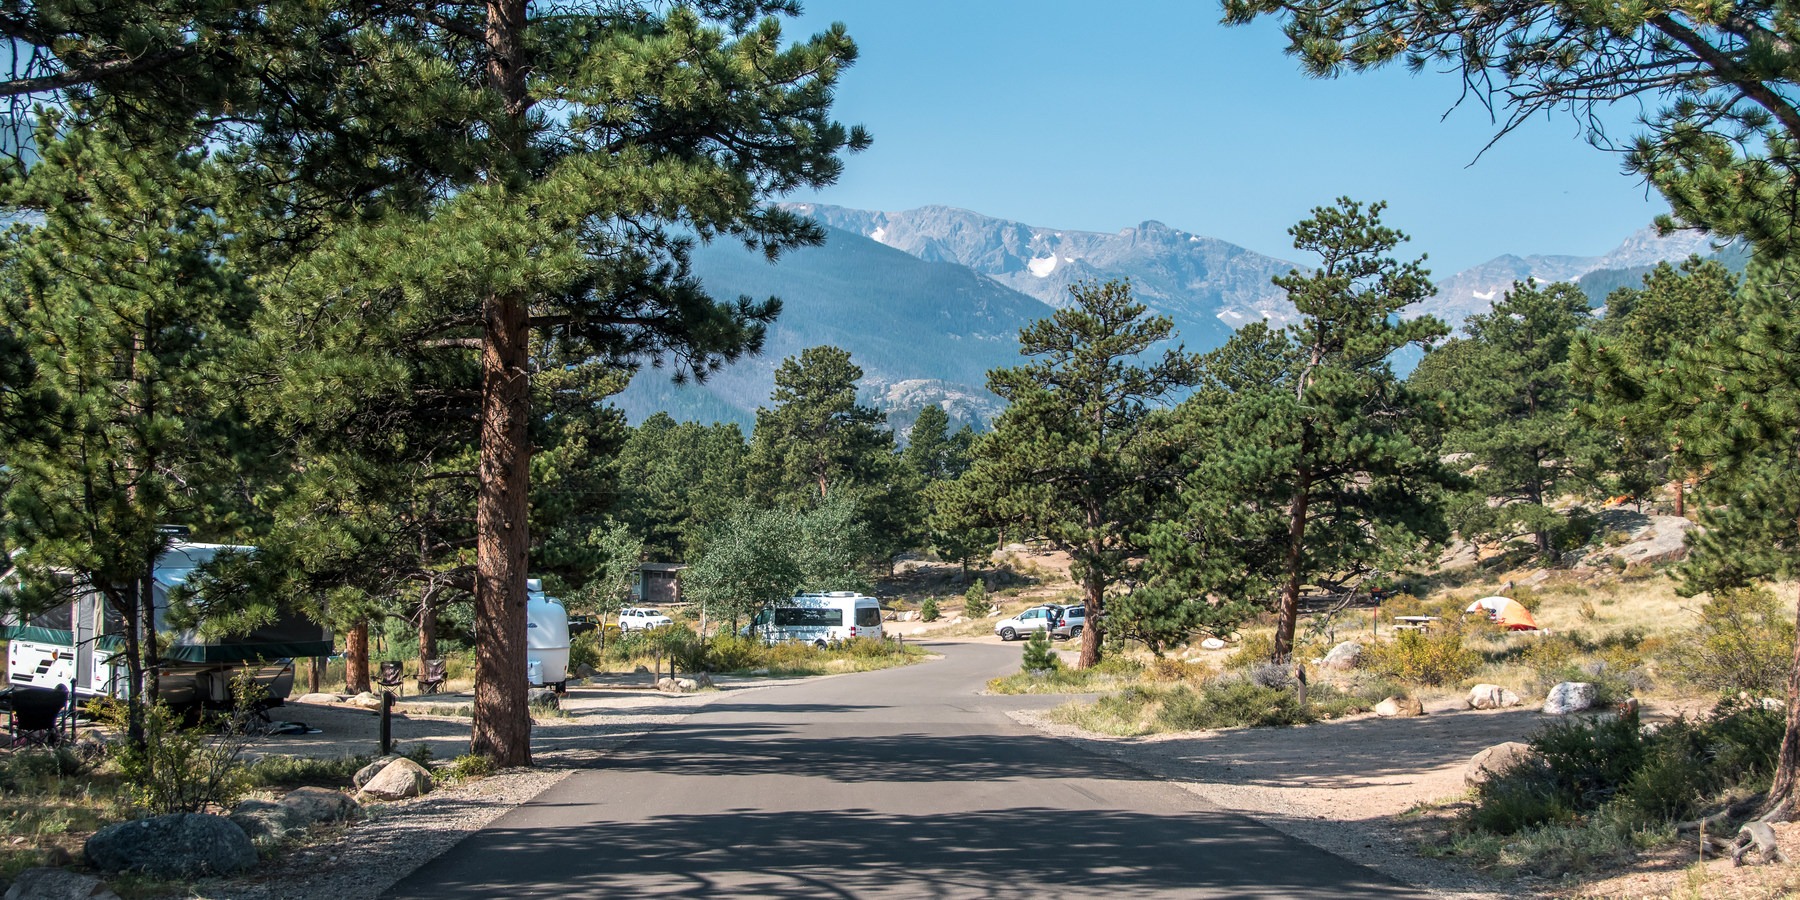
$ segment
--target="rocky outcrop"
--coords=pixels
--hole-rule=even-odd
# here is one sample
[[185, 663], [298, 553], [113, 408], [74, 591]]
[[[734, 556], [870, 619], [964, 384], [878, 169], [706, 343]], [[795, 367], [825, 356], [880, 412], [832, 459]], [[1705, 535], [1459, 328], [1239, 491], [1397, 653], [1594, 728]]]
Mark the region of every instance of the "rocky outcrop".
[[1564, 682], [1556, 685], [1548, 692], [1542, 710], [1545, 714], [1556, 715], [1564, 715], [1588, 709], [1593, 706], [1597, 696], [1597, 690], [1595, 684], [1584, 682]]
[[1523, 701], [1519, 695], [1499, 685], [1487, 684], [1478, 684], [1472, 688], [1467, 703], [1470, 708], [1483, 710], [1507, 708], [1520, 705]]
[[89, 837], [85, 845], [85, 855], [90, 864], [104, 871], [139, 872], [160, 878], [187, 879], [215, 874], [229, 875], [254, 866], [258, 857], [257, 850], [243, 828], [225, 817], [193, 813], [175, 813], [108, 826]]
[[1379, 702], [1374, 708], [1375, 715], [1382, 717], [1414, 717], [1426, 715], [1422, 703], [1416, 698], [1407, 697], [1391, 696]]
[[1359, 643], [1352, 641], [1345, 641], [1333, 647], [1319, 662], [1320, 667], [1330, 670], [1343, 671], [1354, 669], [1360, 664], [1363, 654], [1363, 648]]
[[381, 800], [399, 800], [423, 795], [431, 790], [434, 782], [430, 772], [415, 761], [402, 757], [388, 764], [362, 787], [362, 793], [370, 797]]
[[16, 877], [4, 895], [4, 900], [120, 900], [119, 896], [107, 887], [103, 880], [93, 875], [73, 872], [62, 868], [46, 868], [27, 869]]
[[1465, 785], [1475, 787], [1505, 773], [1511, 769], [1534, 758], [1534, 754], [1529, 745], [1521, 742], [1505, 742], [1487, 748], [1473, 755], [1465, 771]]

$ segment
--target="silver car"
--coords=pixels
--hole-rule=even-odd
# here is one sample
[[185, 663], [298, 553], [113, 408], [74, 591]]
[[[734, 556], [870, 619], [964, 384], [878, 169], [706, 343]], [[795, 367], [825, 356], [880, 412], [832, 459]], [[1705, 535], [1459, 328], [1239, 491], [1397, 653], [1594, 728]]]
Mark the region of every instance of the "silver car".
[[1079, 639], [1083, 632], [1085, 624], [1085, 604], [1072, 604], [1063, 607], [1062, 618], [1051, 628], [1050, 635], [1053, 639]]

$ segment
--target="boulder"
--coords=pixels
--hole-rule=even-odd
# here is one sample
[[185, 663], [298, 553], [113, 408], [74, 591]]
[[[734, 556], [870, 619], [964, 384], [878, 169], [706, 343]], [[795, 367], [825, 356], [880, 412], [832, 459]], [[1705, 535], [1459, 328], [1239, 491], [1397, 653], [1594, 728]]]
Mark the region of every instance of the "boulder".
[[1214, 651], [1221, 650], [1226, 647], [1226, 642], [1219, 638], [1215, 637], [1208, 637], [1201, 642], [1201, 648], [1205, 650]]
[[575, 666], [574, 673], [575, 677], [582, 678], [591, 678], [598, 674], [597, 670], [591, 665], [586, 663], [580, 663]]
[[560, 699], [555, 690], [548, 688], [532, 688], [527, 695], [528, 705], [534, 709], [545, 710], [554, 710], [560, 708]]
[[259, 857], [251, 839], [239, 825], [224, 817], [193, 813], [175, 813], [112, 825], [102, 829], [87, 839], [84, 852], [88, 863], [101, 870], [117, 872], [132, 871], [167, 879], [189, 879], [212, 874], [227, 875], [251, 868]]
[[1391, 696], [1379, 702], [1374, 708], [1375, 715], [1382, 717], [1417, 717], [1425, 714], [1421, 701], [1415, 698], [1407, 697]]
[[1519, 695], [1498, 685], [1488, 684], [1479, 684], [1472, 688], [1468, 701], [1469, 707], [1475, 709], [1501, 709], [1519, 705], [1523, 702]]
[[96, 876], [74, 872], [61, 868], [33, 868], [20, 872], [4, 895], [4, 900], [119, 900], [119, 896], [108, 888], [104, 882]]
[[1542, 710], [1545, 714], [1564, 715], [1588, 709], [1593, 705], [1597, 695], [1597, 690], [1594, 684], [1585, 682], [1563, 682], [1556, 685], [1548, 692]]
[[645, 666], [640, 664], [633, 669], [633, 674], [651, 674], [650, 669]]
[[[705, 676], [684, 677], [665, 677], [658, 682], [658, 690], [675, 693], [691, 693], [699, 690], [703, 685], [701, 679]], [[710, 680], [705, 680], [704, 686], [711, 686]]]
[[716, 687], [706, 672], [695, 673], [691, 676], [696, 685], [696, 689], [710, 689]]
[[242, 829], [259, 852], [266, 854], [274, 850], [291, 838], [303, 837], [307, 826], [294, 809], [271, 800], [248, 799], [239, 803], [230, 814], [230, 821]]
[[1352, 641], [1345, 641], [1334, 646], [1319, 663], [1321, 667], [1329, 670], [1344, 671], [1356, 668], [1360, 663], [1363, 653], [1363, 648], [1359, 643]]
[[1514, 741], [1495, 745], [1478, 752], [1471, 759], [1465, 771], [1465, 785], [1475, 787], [1533, 758], [1534, 754], [1528, 744]]
[[350, 698], [347, 702], [351, 705], [369, 709], [380, 709], [382, 705], [382, 700], [380, 696], [371, 692], [362, 692]]
[[354, 799], [344, 792], [321, 787], [306, 786], [295, 789], [280, 800], [280, 805], [291, 810], [299, 820], [306, 824], [319, 824], [346, 821], [356, 818], [361, 813], [361, 807]]
[[352, 776], [353, 787], [361, 789], [383, 769], [389, 764], [398, 759], [403, 758], [398, 754], [389, 754], [378, 758], [362, 768]]
[[345, 695], [330, 693], [306, 693], [295, 699], [295, 702], [314, 704], [332, 704], [340, 702], [346, 699]]
[[388, 764], [361, 789], [364, 794], [382, 800], [398, 800], [423, 795], [433, 788], [433, 780], [429, 771], [415, 761], [403, 757]]

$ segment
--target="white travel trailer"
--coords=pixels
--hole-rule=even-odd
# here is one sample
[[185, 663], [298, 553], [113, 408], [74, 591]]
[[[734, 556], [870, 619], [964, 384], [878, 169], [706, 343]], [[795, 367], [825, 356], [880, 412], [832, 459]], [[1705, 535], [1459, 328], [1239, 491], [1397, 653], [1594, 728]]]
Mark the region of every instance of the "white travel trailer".
[[530, 579], [527, 583], [527, 670], [530, 683], [534, 686], [547, 686], [561, 693], [566, 691], [571, 644], [568, 615], [560, 600], [546, 596], [539, 579]]
[[[171, 705], [220, 704], [231, 701], [231, 682], [241, 671], [251, 672], [272, 701], [285, 700], [292, 691], [294, 658], [326, 656], [332, 654], [332, 638], [326, 628], [296, 615], [286, 615], [245, 635], [207, 640], [191, 632], [169, 635], [164, 626], [170, 592], [187, 581], [198, 568], [226, 549], [249, 552], [254, 548], [177, 541], [159, 558], [152, 573], [154, 619], [159, 635], [159, 696]], [[69, 602], [22, 621], [14, 615], [0, 625], [0, 636], [9, 640], [7, 678], [14, 684], [53, 689], [68, 685], [76, 696], [124, 696], [130, 690], [120, 613], [108, 607], [97, 590], [82, 590]]]
[[850, 591], [803, 593], [772, 604], [759, 611], [744, 633], [772, 644], [780, 642], [810, 642], [820, 646], [835, 641], [861, 637], [880, 639], [884, 637], [881, 608], [878, 599]]

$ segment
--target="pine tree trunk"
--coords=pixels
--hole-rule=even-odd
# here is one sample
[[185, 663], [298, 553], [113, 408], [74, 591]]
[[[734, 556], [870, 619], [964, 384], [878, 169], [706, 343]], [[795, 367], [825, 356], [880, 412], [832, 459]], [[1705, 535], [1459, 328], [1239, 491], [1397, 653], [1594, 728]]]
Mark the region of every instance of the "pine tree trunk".
[[[142, 707], [154, 706], [160, 700], [159, 665], [159, 651], [157, 639], [152, 568], [146, 568], [144, 577], [139, 581], [137, 594], [140, 619], [139, 632], [139, 649], [142, 661], [137, 688], [141, 688]], [[154, 566], [154, 555], [149, 565]]]
[[526, 308], [521, 298], [495, 296], [488, 305], [483, 363], [482, 445], [477, 517], [476, 655], [477, 668], [471, 753], [489, 757], [500, 767], [531, 765], [526, 662], [527, 493], [530, 450], [527, 432], [528, 401]]
[[1278, 664], [1286, 664], [1291, 658], [1297, 623], [1298, 601], [1303, 579], [1304, 535], [1308, 511], [1311, 473], [1302, 471], [1296, 485], [1296, 493], [1290, 505], [1288, 542], [1285, 564], [1286, 579], [1283, 584], [1279, 600], [1278, 620], [1271, 661]]
[[1674, 494], [1674, 515], [1678, 517], [1686, 518], [1685, 489], [1685, 480], [1677, 480], [1673, 482]]
[[[471, 753], [487, 757], [501, 767], [531, 765], [525, 641], [529, 443], [527, 429], [529, 410], [528, 312], [524, 296], [492, 295], [483, 302], [482, 386], [479, 479], [477, 500], [476, 677]], [[505, 119], [492, 124], [503, 137], [499, 144], [522, 153], [527, 131], [524, 120], [531, 102], [526, 90], [526, 62], [521, 40], [527, 17], [526, 0], [488, 0], [485, 35], [488, 51], [487, 82], [505, 104]]]
[[437, 612], [434, 592], [428, 588], [421, 601], [418, 630], [419, 658], [422, 672], [426, 661], [436, 659], [438, 655], [437, 636]]
[[1760, 816], [1764, 821], [1788, 821], [1796, 817], [1796, 788], [1800, 786], [1800, 609], [1796, 611], [1796, 643], [1788, 675], [1786, 701], [1785, 729], [1772, 786]]
[[139, 637], [139, 618], [136, 609], [139, 586], [134, 585], [128, 594], [130, 606], [125, 606], [124, 597], [108, 597], [107, 601], [113, 604], [115, 609], [123, 609], [126, 613], [122, 616], [124, 629], [125, 655], [129, 695], [126, 702], [127, 716], [127, 738], [131, 748], [142, 749], [145, 745], [143, 688], [144, 674]]
[[346, 690], [353, 694], [368, 692], [372, 690], [369, 661], [369, 624], [367, 618], [357, 619], [345, 636]]
[[1081, 639], [1081, 647], [1076, 668], [1085, 669], [1099, 663], [1102, 658], [1102, 619], [1100, 610], [1103, 588], [1097, 575], [1091, 574], [1084, 581], [1084, 598], [1085, 622]]

